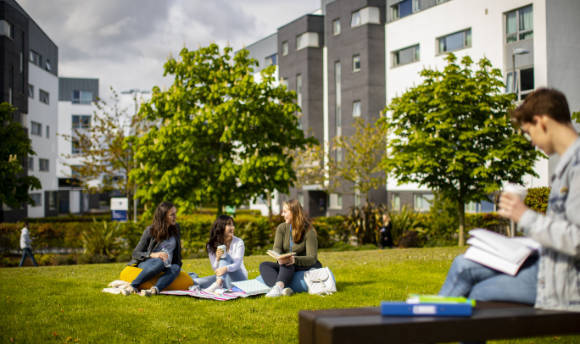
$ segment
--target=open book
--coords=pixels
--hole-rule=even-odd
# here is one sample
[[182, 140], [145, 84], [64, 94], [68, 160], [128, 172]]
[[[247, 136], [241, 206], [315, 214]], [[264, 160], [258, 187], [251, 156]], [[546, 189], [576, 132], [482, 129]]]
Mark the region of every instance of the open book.
[[275, 259], [291, 257], [289, 256], [295, 256], [296, 254], [295, 252], [291, 252], [282, 254], [278, 253], [277, 252], [272, 250], [268, 250], [266, 253], [270, 256]]
[[529, 238], [519, 237], [515, 238], [511, 238], [483, 229], [474, 229], [468, 232], [472, 236], [467, 242], [470, 246], [464, 254], [465, 258], [513, 276], [516, 275], [519, 269], [526, 259], [535, 251], [540, 249], [540, 244]]

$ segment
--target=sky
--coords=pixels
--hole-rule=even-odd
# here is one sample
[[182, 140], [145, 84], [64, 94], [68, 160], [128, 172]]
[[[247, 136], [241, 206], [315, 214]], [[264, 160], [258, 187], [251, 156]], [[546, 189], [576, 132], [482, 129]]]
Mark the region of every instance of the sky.
[[156, 85], [161, 87], [170, 85], [171, 80], [163, 77], [163, 65], [169, 56], [177, 56], [183, 47], [193, 50], [213, 42], [222, 47], [229, 45], [237, 50], [275, 32], [277, 28], [303, 15], [317, 10], [320, 6], [320, 0], [16, 0], [54, 42], [59, 47], [59, 77], [99, 78], [100, 97], [105, 97], [111, 87], [120, 92], [131, 89], [149, 90]]

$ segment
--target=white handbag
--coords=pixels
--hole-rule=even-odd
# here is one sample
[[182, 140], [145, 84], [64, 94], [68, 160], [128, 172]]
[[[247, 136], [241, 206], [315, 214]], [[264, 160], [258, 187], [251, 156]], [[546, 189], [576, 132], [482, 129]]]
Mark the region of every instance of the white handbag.
[[328, 267], [323, 268], [307, 270], [304, 275], [304, 279], [308, 287], [309, 294], [324, 295], [328, 295], [332, 294], [337, 291], [336, 286], [335, 280], [333, 275]]

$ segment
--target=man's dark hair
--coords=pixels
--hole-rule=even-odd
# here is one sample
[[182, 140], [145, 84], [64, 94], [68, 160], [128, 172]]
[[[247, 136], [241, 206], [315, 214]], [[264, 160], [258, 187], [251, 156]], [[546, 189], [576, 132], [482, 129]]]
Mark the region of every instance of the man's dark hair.
[[527, 95], [523, 103], [514, 110], [511, 113], [512, 120], [519, 124], [526, 123], [534, 123], [534, 116], [539, 115], [546, 115], [551, 118], [560, 123], [565, 124], [571, 123], [571, 117], [568, 103], [564, 94], [557, 90], [549, 88], [540, 88]]

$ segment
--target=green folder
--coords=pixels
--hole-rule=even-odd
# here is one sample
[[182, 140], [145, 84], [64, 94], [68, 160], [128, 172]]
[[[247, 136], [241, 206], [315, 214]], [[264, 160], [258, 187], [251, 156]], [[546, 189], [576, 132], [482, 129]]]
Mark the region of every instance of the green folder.
[[476, 303], [475, 299], [471, 299], [463, 297], [454, 297], [434, 295], [416, 294], [409, 294], [407, 299], [407, 303], [446, 303], [450, 304], [465, 303], [469, 303], [473, 307], [475, 307]]

